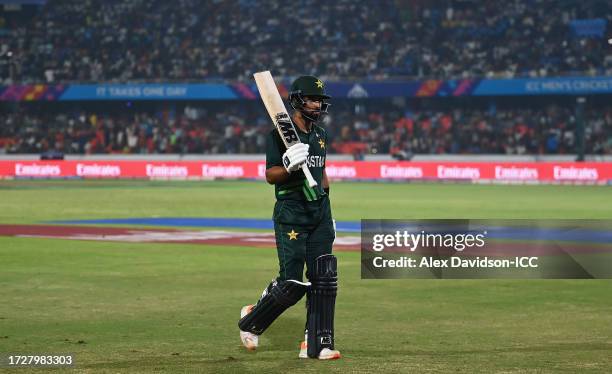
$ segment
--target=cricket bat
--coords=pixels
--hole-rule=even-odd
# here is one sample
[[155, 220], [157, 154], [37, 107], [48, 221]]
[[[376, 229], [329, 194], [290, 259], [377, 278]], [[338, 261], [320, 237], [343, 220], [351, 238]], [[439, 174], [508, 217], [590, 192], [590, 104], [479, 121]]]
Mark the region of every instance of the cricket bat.
[[[275, 126], [278, 131], [283, 142], [287, 148], [295, 144], [300, 142], [296, 129], [285, 107], [279, 92], [270, 71], [256, 72], [254, 76], [261, 98]], [[317, 186], [317, 183], [312, 176], [306, 164], [301, 167], [310, 187]]]

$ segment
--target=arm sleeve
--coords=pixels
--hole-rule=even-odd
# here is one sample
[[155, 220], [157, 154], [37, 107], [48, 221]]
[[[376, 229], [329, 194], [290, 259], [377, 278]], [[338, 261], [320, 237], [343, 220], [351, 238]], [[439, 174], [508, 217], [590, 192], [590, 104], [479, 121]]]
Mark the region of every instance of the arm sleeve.
[[274, 166], [283, 166], [282, 161], [282, 157], [279, 137], [276, 131], [271, 131], [266, 138], [266, 170]]

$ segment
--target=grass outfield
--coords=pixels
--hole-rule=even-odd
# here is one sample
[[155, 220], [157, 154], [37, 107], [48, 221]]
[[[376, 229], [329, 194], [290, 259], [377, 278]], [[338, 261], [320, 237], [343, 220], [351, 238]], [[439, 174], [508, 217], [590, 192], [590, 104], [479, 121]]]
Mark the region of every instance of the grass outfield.
[[[274, 199], [272, 187], [262, 182], [167, 182], [121, 181], [0, 181], [0, 223], [30, 223], [41, 220], [170, 216], [187, 217], [225, 217], [264, 218], [271, 217]], [[333, 186], [331, 195], [335, 218], [339, 220], [358, 220], [364, 218], [612, 218], [612, 188], [605, 186], [521, 186], [450, 184], [351, 183], [350, 183], [338, 183]]]
[[[255, 353], [244, 352], [238, 339], [236, 323], [241, 305], [254, 300], [277, 270], [275, 251], [266, 249], [178, 244], [114, 243], [0, 237], [0, 352], [30, 353], [75, 353], [79, 372], [305, 372], [538, 372], [612, 372], [612, 280], [360, 280], [359, 253], [339, 252], [340, 294], [337, 305], [337, 344], [344, 358], [331, 363], [297, 359], [304, 321], [303, 303], [286, 312], [261, 338], [261, 349]], [[48, 220], [141, 217], [270, 217], [273, 200], [271, 189], [263, 183], [241, 182], [162, 182], [0, 181], [0, 223], [38, 223]], [[514, 186], [358, 183], [337, 183], [331, 188], [335, 219], [396, 218], [612, 218], [612, 188], [594, 186]]]

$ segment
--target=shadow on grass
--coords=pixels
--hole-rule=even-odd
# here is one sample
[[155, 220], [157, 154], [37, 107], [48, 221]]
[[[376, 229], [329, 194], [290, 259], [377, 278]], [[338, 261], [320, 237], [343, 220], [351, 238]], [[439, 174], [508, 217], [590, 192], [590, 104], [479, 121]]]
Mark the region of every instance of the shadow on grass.
[[262, 346], [261, 349], [268, 351], [295, 351], [296, 357], [299, 351], [300, 342], [302, 341], [304, 336], [305, 316], [305, 310], [303, 318], [299, 318], [282, 315], [273, 323], [263, 336], [267, 337], [267, 346]]
[[240, 343], [236, 332], [236, 343], [226, 349], [225, 353], [216, 358], [212, 358], [210, 352], [202, 352], [202, 355], [179, 355], [175, 354], [155, 356], [139, 356], [129, 360], [121, 359], [114, 361], [77, 366], [81, 369], [104, 369], [108, 370], [127, 369], [145, 372], [171, 372], [196, 369], [202, 372], [260, 373], [263, 367], [272, 372], [283, 372], [308, 368], [308, 363], [312, 364], [311, 360], [298, 359], [299, 346], [303, 338], [305, 320], [301, 318], [283, 315], [264, 333], [265, 339], [260, 339], [260, 348], [256, 351], [247, 351]]

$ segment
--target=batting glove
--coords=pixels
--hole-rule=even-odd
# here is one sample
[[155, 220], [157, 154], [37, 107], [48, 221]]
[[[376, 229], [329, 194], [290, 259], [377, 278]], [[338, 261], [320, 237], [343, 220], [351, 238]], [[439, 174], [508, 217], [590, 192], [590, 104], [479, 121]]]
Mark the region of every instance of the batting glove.
[[286, 170], [290, 173], [297, 170], [306, 162], [308, 154], [309, 145], [302, 143], [297, 143], [287, 149], [287, 151], [283, 154], [282, 158], [283, 164]]

